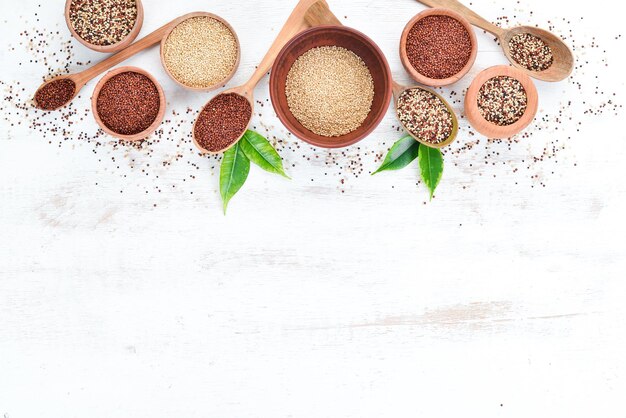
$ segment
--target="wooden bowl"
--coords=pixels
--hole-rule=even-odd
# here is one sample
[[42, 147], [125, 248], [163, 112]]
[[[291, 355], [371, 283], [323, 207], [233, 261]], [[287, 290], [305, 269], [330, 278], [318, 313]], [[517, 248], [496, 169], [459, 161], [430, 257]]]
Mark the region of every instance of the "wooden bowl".
[[[161, 42], [160, 51], [160, 56], [162, 65], [165, 71], [174, 82], [183, 88], [195, 91], [201, 91], [206, 92], [215, 90], [227, 84], [232, 78], [236, 72], [240, 64], [241, 48], [238, 36], [233, 27], [224, 19], [214, 14], [206, 12], [193, 12], [182, 16], [173, 21], [170, 28], [164, 36]], [[212, 18], [224, 24], [232, 33], [235, 39], [237, 47], [237, 58], [232, 70], [228, 76], [223, 80], [213, 85], [205, 87], [195, 87], [186, 85], [175, 78], [168, 68], [165, 61], [164, 52], [165, 43], [173, 30], [181, 23], [191, 18], [202, 16]]]
[[[392, 96], [392, 81], [390, 68], [384, 55], [377, 45], [369, 38], [360, 32], [350, 28], [334, 26], [319, 26], [300, 33], [288, 42], [280, 52], [272, 68], [270, 79], [270, 93], [273, 106], [280, 120], [295, 136], [312, 145], [324, 148], [340, 148], [352, 145], [360, 141], [366, 137], [379, 125], [386, 113]], [[294, 62], [303, 54], [313, 48], [323, 46], [340, 46], [352, 51], [362, 59], [370, 70], [374, 83], [374, 96], [371, 110], [364, 122], [358, 129], [346, 135], [335, 137], [325, 137], [314, 133], [307, 129], [294, 117], [289, 108], [286, 95], [286, 84], [287, 76]]]
[[[536, 115], [538, 108], [538, 94], [535, 86], [531, 78], [523, 71], [511, 66], [502, 65], [488, 68], [477, 75], [471, 84], [467, 92], [465, 99], [465, 113], [471, 125], [479, 132], [487, 137], [497, 139], [508, 138], [517, 134], [527, 127], [533, 120]], [[479, 110], [477, 100], [479, 91], [486, 81], [497, 76], [507, 76], [515, 79], [519, 81], [525, 89], [527, 97], [527, 108], [525, 112], [519, 120], [513, 124], [506, 126], [499, 126], [488, 121], [482, 116]]]
[[73, 0], [66, 0], [65, 11], [65, 17], [66, 23], [73, 37], [86, 47], [95, 51], [105, 53], [112, 53], [117, 52], [125, 48], [129, 45], [136, 39], [140, 32], [144, 21], [144, 10], [141, 0], [136, 0], [137, 10], [137, 16], [134, 27], [128, 35], [121, 41], [115, 44], [106, 46], [96, 45], [90, 43], [86, 41], [77, 34], [70, 20], [70, 7]]
[[[92, 113], [99, 127], [108, 134], [116, 138], [128, 141], [136, 141], [144, 139], [154, 132], [159, 126], [163, 120], [166, 108], [166, 100], [163, 89], [156, 79], [149, 73], [141, 68], [129, 66], [123, 66], [110, 71], [98, 82], [95, 88], [91, 99]], [[97, 110], [97, 100], [100, 92], [105, 83], [114, 76], [126, 72], [135, 72], [146, 76], [153, 82], [159, 92], [160, 100], [160, 106], [158, 114], [152, 124], [145, 131], [132, 135], [125, 135], [117, 133], [108, 128], [103, 122], [100, 117]]]
[[[473, 28], [468, 20], [458, 13], [448, 9], [438, 8], [431, 8], [423, 11], [412, 18], [405, 27], [402, 33], [400, 43], [400, 55], [403, 66], [413, 79], [419, 83], [427, 86], [436, 87], [446, 86], [457, 82], [467, 74], [474, 64], [476, 59], [478, 48], [477, 39]], [[418, 21], [426, 17], [435, 15], [452, 17], [464, 26], [471, 38], [472, 47], [469, 60], [460, 72], [450, 77], [443, 79], [438, 79], [430, 78], [421, 74], [414, 68], [409, 59], [406, 51], [409, 32]]]

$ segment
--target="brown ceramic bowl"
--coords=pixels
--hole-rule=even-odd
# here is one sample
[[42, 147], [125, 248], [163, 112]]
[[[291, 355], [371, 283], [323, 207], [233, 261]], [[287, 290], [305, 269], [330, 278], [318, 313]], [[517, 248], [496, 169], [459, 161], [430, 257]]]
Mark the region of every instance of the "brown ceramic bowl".
[[[449, 9], [437, 8], [425, 10], [411, 19], [405, 27], [402, 34], [400, 42], [400, 55], [403, 66], [413, 79], [419, 83], [427, 86], [436, 87], [446, 86], [456, 82], [466, 75], [474, 64], [477, 56], [478, 46], [476, 36], [472, 26], [463, 16]], [[465, 28], [470, 35], [472, 46], [471, 54], [469, 60], [460, 72], [448, 78], [442, 79], [436, 79], [425, 76], [418, 72], [413, 66], [409, 60], [406, 50], [407, 44], [407, 40], [409, 33], [415, 24], [420, 20], [426, 17], [435, 15], [440, 16], [448, 16], [460, 22]]]
[[[149, 73], [141, 68], [129, 66], [125, 66], [114, 69], [107, 73], [98, 83], [95, 88], [91, 99], [92, 113], [97, 123], [103, 131], [116, 138], [128, 141], [136, 141], [144, 139], [154, 132], [159, 126], [163, 120], [166, 108], [166, 99], [162, 87], [154, 77]], [[125, 135], [117, 133], [108, 128], [103, 122], [100, 117], [97, 110], [97, 100], [100, 92], [105, 83], [114, 76], [126, 72], [135, 72], [146, 76], [153, 82], [159, 92], [160, 100], [160, 106], [158, 114], [152, 124], [145, 131], [132, 135]]]
[[[530, 125], [536, 115], [538, 108], [538, 94], [535, 86], [531, 78], [523, 71], [508, 65], [501, 65], [488, 68], [477, 75], [468, 89], [465, 99], [465, 112], [468, 120], [473, 127], [479, 132], [487, 137], [497, 139], [508, 138], [517, 134]], [[487, 121], [480, 112], [477, 100], [480, 89], [486, 81], [498, 76], [507, 76], [518, 80], [524, 88], [527, 98], [527, 108], [525, 112], [519, 120], [513, 124], [506, 126], [500, 126]]]
[[66, 0], [65, 11], [65, 17], [66, 23], [73, 37], [79, 41], [82, 44], [88, 48], [98, 52], [109, 53], [117, 52], [125, 48], [129, 45], [136, 39], [140, 32], [143, 24], [144, 16], [144, 10], [141, 0], [136, 0], [137, 8], [137, 16], [134, 27], [128, 35], [121, 41], [115, 44], [106, 46], [94, 45], [86, 41], [77, 34], [70, 20], [70, 7], [73, 0]]
[[[208, 92], [222, 87], [230, 81], [238, 69], [240, 63], [241, 47], [239, 39], [233, 27], [224, 19], [214, 14], [206, 12], [191, 12], [176, 19], [162, 39], [160, 47], [160, 55], [162, 65], [169, 77], [176, 83], [185, 89]], [[167, 40], [173, 30], [181, 23], [191, 18], [203, 16], [215, 19], [225, 25], [232, 33], [235, 39], [237, 47], [237, 58], [232, 70], [226, 78], [213, 85], [205, 87], [197, 87], [189, 86], [176, 79], [167, 67], [164, 56], [164, 47]]]
[[[278, 55], [271, 72], [270, 81], [270, 93], [273, 106], [280, 120], [291, 133], [308, 143], [322, 148], [341, 148], [357, 143], [366, 137], [379, 125], [386, 113], [392, 96], [392, 81], [390, 68], [383, 53], [372, 40], [360, 32], [350, 28], [334, 26], [320, 26], [302, 32], [287, 43]], [[374, 83], [374, 96], [371, 110], [361, 127], [351, 133], [337, 137], [326, 137], [315, 134], [303, 126], [292, 114], [287, 103], [286, 91], [286, 82], [287, 76], [294, 62], [303, 54], [313, 48], [321, 46], [340, 46], [352, 51], [362, 59], [370, 70]]]

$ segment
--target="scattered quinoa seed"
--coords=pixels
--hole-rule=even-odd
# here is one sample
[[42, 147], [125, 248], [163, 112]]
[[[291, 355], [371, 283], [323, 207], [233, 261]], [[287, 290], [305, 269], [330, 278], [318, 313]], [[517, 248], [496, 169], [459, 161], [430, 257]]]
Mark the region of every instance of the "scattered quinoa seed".
[[289, 71], [286, 82], [286, 95], [289, 108], [295, 118], [307, 129], [319, 135], [327, 137], [337, 137], [353, 132], [361, 126], [370, 112], [374, 96], [374, 82], [369, 69], [360, 57], [350, 50], [335, 46], [322, 46], [307, 51], [296, 60]]
[[[145, 194], [145, 205], [163, 207], [174, 197], [198, 196], [198, 191], [207, 189], [207, 176], [218, 175], [221, 157], [216, 155], [200, 155], [194, 146], [191, 125], [198, 113], [193, 103], [181, 104], [176, 98], [158, 129], [147, 140], [131, 142], [115, 140], [93, 126], [87, 91], [54, 113], [45, 112], [31, 105], [38, 83], [25, 80], [25, 75], [38, 73], [47, 79], [87, 68], [93, 64], [67, 32], [54, 25], [40, 23], [41, 9], [31, 10], [29, 2], [22, 19], [23, 27], [7, 39], [11, 41], [4, 53], [13, 65], [0, 81], [2, 96], [0, 115], [8, 139], [30, 133], [29, 141], [37, 142], [40, 153], [74, 159], [78, 147], [87, 152], [81, 156], [102, 174], [91, 186], [95, 190], [109, 190], [109, 178], [126, 180], [117, 192], [123, 197]], [[618, 54], [626, 37], [618, 31], [614, 36], [579, 30], [588, 19], [582, 17], [562, 16], [551, 20], [548, 25], [567, 40], [578, 59], [573, 73], [568, 82], [562, 84], [551, 106], [544, 107], [540, 117], [525, 131], [508, 139], [486, 139], [460, 118], [463, 139], [445, 149], [446, 165], [471, 174], [472, 181], [464, 183], [454, 191], [460, 195], [492, 183], [486, 177], [499, 177], [497, 184], [520, 189], [539, 190], [547, 187], [569, 169], [582, 170], [578, 146], [587, 131], [582, 128], [611, 119], [624, 117], [624, 93], [620, 86], [601, 76], [604, 71], [619, 71]], [[321, 151], [297, 139], [267, 116], [272, 113], [268, 97], [255, 102], [255, 109], [264, 114], [253, 128], [266, 136], [285, 160], [286, 165], [295, 171], [312, 166], [319, 169], [318, 176], [310, 178], [311, 186], [322, 180], [330, 184], [334, 182], [339, 197], [352, 194], [353, 187], [382, 162], [396, 135], [376, 136], [345, 149]], [[500, 26], [508, 27], [533, 18], [532, 10], [523, 5], [503, 6], [501, 16], [495, 19]], [[462, 107], [464, 94], [461, 86], [443, 88], [441, 92], [454, 108]], [[401, 135], [402, 127], [395, 123], [391, 132]], [[218, 193], [216, 181], [208, 188]], [[527, 146], [531, 138], [533, 146]]]
[[150, 78], [143, 74], [128, 71], [118, 74], [110, 78], [102, 87], [98, 95], [96, 108], [98, 115], [106, 127], [119, 135], [133, 135], [143, 132], [148, 129], [157, 118], [160, 108], [160, 93]]
[[246, 98], [237, 94], [232, 93], [228, 94], [221, 94], [212, 99], [204, 108], [200, 114], [195, 124], [194, 132], [194, 136], [199, 145], [204, 149], [210, 152], [216, 153], [224, 150], [229, 147], [240, 138], [247, 128], [252, 115], [252, 107]]
[[512, 58], [520, 65], [529, 70], [538, 72], [547, 70], [552, 66], [554, 59], [552, 51], [548, 45], [540, 38], [531, 34], [525, 33], [521, 33], [512, 37], [509, 42], [509, 46]]
[[398, 99], [397, 110], [399, 119], [407, 130], [414, 136], [422, 141], [434, 144], [438, 144], [447, 140], [452, 133], [453, 127], [453, 118], [447, 106], [434, 94], [426, 90], [419, 88], [413, 88], [404, 91]]
[[500, 126], [508, 126], [513, 124], [519, 120], [524, 114], [527, 108], [528, 101], [526, 92], [522, 84], [514, 78], [506, 76], [499, 76], [487, 80], [480, 89], [477, 98], [479, 112], [490, 123]]
[[116, 44], [122, 41], [130, 34], [136, 23], [138, 10], [136, 0], [72, 0], [69, 11], [69, 19], [72, 26], [77, 35], [90, 44], [100, 46], [108, 46]]
[[36, 92], [35, 98], [36, 106], [44, 110], [53, 110], [67, 104], [73, 97], [75, 93], [76, 87], [75, 83], [71, 80], [66, 78], [62, 78], [50, 82], [46, 84]]
[[452, 17], [441, 15], [431, 15], [418, 20], [410, 30], [407, 38], [406, 51], [409, 62], [418, 73], [433, 79], [445, 79], [453, 76], [462, 71], [470, 59], [472, 51], [472, 40], [470, 34], [462, 23]]
[[218, 20], [207, 16], [199, 16], [187, 19], [176, 26], [169, 35], [164, 43], [163, 50], [164, 63], [171, 76], [185, 86], [196, 88], [206, 88], [217, 85], [225, 81], [233, 71], [236, 65], [239, 53], [236, 37], [226, 25]]

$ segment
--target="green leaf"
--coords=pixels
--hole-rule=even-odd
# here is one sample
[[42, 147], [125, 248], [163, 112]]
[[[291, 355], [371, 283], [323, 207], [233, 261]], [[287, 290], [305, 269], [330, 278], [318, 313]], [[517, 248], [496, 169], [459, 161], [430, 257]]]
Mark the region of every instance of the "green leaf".
[[279, 155], [267, 139], [254, 131], [248, 130], [240, 141], [241, 147], [247, 158], [266, 171], [280, 175], [284, 177], [289, 178], [284, 171], [281, 157]]
[[394, 144], [386, 156], [380, 168], [373, 173], [372, 175], [389, 170], [399, 170], [405, 167], [418, 157], [419, 143], [414, 138], [409, 135], [406, 135]]
[[250, 168], [250, 161], [241, 148], [239, 141], [237, 144], [225, 152], [222, 160], [220, 172], [220, 190], [223, 201], [224, 214], [226, 214], [226, 210], [229, 202], [234, 195], [239, 191], [245, 182], [248, 176]]
[[442, 153], [439, 149], [431, 148], [420, 144], [419, 149], [419, 153], [418, 162], [422, 179], [430, 192], [430, 199], [432, 200], [435, 191], [442, 177], [444, 166]]

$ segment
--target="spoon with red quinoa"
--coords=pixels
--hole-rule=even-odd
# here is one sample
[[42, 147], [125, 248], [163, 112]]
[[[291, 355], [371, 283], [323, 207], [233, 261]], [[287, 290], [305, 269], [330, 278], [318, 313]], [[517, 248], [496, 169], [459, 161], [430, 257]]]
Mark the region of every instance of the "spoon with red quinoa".
[[456, 139], [458, 131], [458, 120], [454, 111], [444, 98], [431, 90], [418, 86], [407, 87], [393, 81], [392, 86], [395, 104], [396, 114], [405, 131], [417, 141], [426, 146], [439, 149], [449, 145]]
[[75, 74], [63, 75], [55, 77], [43, 83], [37, 90], [34, 97], [35, 106], [43, 110], [50, 111], [56, 110], [63, 107], [73, 100], [87, 83], [99, 75], [136, 54], [160, 42], [169, 30], [174, 21], [172, 21], [153, 32], [125, 49], [93, 66], [81, 72]]
[[572, 52], [562, 39], [548, 31], [530, 26], [521, 26], [505, 29], [495, 25], [486, 20], [456, 0], [417, 0], [430, 7], [438, 7], [447, 8], [461, 14], [474, 25], [496, 36], [506, 56], [512, 64], [532, 77], [541, 80], [551, 82], [561, 81], [569, 77], [573, 70], [575, 62]]
[[250, 123], [254, 107], [253, 93], [256, 86], [260, 81], [270, 70], [279, 52], [287, 42], [302, 30], [311, 26], [323, 24], [335, 23], [336, 18], [331, 13], [325, 0], [301, 0], [296, 6], [267, 53], [249, 80], [243, 85], [229, 89], [216, 96], [206, 104], [200, 112], [194, 124], [193, 131], [193, 139], [200, 152], [207, 154], [218, 154], [226, 151], [237, 143], [244, 135]]

